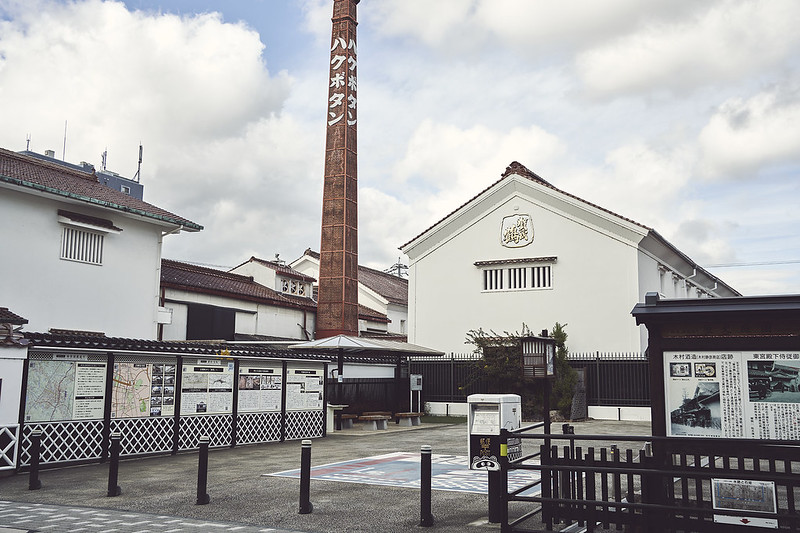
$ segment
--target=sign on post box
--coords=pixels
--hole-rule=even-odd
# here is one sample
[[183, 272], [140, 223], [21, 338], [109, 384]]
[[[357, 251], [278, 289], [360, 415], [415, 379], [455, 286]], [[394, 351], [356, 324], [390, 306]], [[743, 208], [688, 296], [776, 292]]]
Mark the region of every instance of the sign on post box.
[[473, 394], [468, 397], [468, 444], [470, 463], [470, 469], [495, 471], [500, 469], [499, 457], [506, 455], [510, 461], [521, 456], [521, 439], [512, 437], [508, 441], [506, 450], [501, 449], [500, 438], [500, 429], [513, 430], [521, 427], [521, 400], [519, 395], [511, 394]]

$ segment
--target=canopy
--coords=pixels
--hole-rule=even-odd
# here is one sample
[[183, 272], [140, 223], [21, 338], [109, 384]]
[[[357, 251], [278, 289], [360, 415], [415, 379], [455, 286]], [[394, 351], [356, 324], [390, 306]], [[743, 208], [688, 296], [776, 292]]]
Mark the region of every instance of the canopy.
[[442, 356], [444, 352], [439, 351], [417, 345], [404, 342], [386, 339], [357, 337], [344, 335], [339, 335], [331, 337], [290, 345], [289, 349], [308, 349], [339, 350], [354, 353], [377, 354], [389, 352], [400, 355], [413, 356]]

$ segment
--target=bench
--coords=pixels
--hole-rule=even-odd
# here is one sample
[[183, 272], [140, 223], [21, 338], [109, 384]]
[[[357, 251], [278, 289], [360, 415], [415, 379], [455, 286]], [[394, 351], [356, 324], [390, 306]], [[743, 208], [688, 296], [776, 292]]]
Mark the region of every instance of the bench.
[[355, 414], [350, 414], [344, 413], [340, 415], [341, 417], [341, 425], [342, 429], [349, 429], [353, 428], [353, 421], [359, 418], [359, 415]]
[[387, 425], [387, 421], [392, 417], [385, 415], [363, 415], [357, 418], [364, 423], [363, 429], [378, 430], [386, 430], [388, 426]]
[[364, 416], [386, 416], [390, 418], [391, 420], [392, 416], [392, 412], [386, 411], [375, 411], [371, 412], [362, 412], [361, 415]]
[[408, 427], [413, 426], [417, 426], [421, 425], [421, 417], [424, 413], [412, 412], [404, 412], [402, 413], [396, 413], [395, 418], [398, 425]]

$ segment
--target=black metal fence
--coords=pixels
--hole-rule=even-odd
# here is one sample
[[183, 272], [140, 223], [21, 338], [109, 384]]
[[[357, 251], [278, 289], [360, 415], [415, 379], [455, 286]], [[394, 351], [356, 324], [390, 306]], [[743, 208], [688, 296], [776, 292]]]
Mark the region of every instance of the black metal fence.
[[[604, 529], [639, 528], [634, 530], [654, 532], [674, 531], [727, 533], [738, 526], [753, 525], [785, 531], [799, 531], [800, 525], [797, 497], [800, 486], [800, 448], [795, 441], [736, 439], [693, 439], [669, 437], [611, 437], [607, 435], [536, 435], [528, 432], [539, 427], [530, 426], [513, 432], [502, 432], [501, 445], [508, 437], [543, 440], [540, 451], [513, 461], [501, 461], [501, 468], [506, 481], [509, 470], [532, 470], [541, 472], [541, 480], [503, 493], [501, 532], [541, 531], [525, 527], [536, 516], [548, 532], [559, 522], [577, 524], [592, 532], [599, 525]], [[509, 517], [508, 502], [527, 502], [526, 511]], [[617, 443], [607, 447], [593, 447], [599, 439]], [[568, 446], [553, 445], [557, 439], [568, 439]]]
[[[327, 379], [328, 402], [349, 406], [343, 412], [357, 414], [367, 411], [385, 411], [394, 412], [407, 410], [404, 406], [408, 404], [409, 392], [409, 386], [408, 379], [400, 380], [392, 378], [353, 378], [344, 380], [341, 384], [335, 379]], [[341, 385], [341, 396], [339, 396], [339, 389]]]
[[[584, 353], [569, 354], [568, 361], [571, 367], [577, 370], [583, 369], [586, 389], [586, 405], [621, 406], [650, 406], [650, 396], [648, 360], [644, 354], [629, 353], [590, 352]], [[487, 382], [483, 379], [477, 365], [480, 360], [474, 353], [451, 353], [442, 357], [434, 358], [413, 358], [410, 362], [410, 374], [423, 374], [423, 402], [466, 402], [466, 398], [471, 394], [484, 393], [488, 390]]]

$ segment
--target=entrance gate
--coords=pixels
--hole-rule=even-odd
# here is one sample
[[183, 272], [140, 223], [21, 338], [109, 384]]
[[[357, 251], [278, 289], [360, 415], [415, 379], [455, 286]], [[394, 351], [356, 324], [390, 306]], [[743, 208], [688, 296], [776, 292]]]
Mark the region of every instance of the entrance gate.
[[599, 527], [646, 531], [729, 532], [746, 526], [784, 531], [800, 531], [800, 517], [795, 500], [800, 492], [800, 444], [783, 441], [731, 439], [692, 440], [670, 437], [620, 437], [605, 435], [549, 435], [532, 433], [530, 429], [542, 427], [539, 425], [501, 434], [501, 444], [510, 437], [523, 439], [523, 450], [540, 441], [539, 450], [514, 461], [503, 460], [501, 465], [504, 481], [509, 471], [519, 469], [541, 471], [541, 481], [504, 494], [502, 532], [531, 532], [561, 530], [575, 524], [592, 531]]

